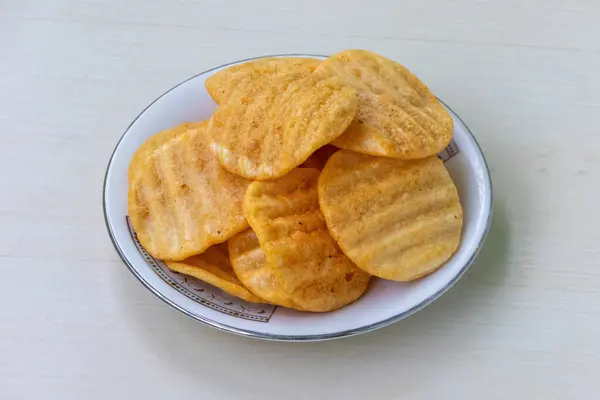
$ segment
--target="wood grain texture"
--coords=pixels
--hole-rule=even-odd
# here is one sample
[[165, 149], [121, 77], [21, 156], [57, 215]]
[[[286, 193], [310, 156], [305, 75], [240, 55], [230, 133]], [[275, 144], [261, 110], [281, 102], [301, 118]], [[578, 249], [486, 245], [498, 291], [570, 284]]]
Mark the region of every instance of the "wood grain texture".
[[[600, 388], [600, 230], [597, 213], [600, 196], [600, 41], [600, 4], [597, 0], [417, 1], [314, 0], [261, 2], [68, 0], [57, 1], [3, 0], [0, 5], [0, 268], [0, 395], [1, 399], [214, 398], [282, 398], [533, 399], [594, 398]], [[155, 97], [192, 74], [222, 63], [258, 55], [296, 52], [328, 54], [348, 48], [367, 48], [404, 63], [460, 114], [476, 134], [492, 168], [496, 206], [492, 231], [478, 261], [456, 287], [431, 306], [407, 320], [377, 332], [334, 342], [294, 345], [242, 339], [207, 328], [170, 309], [141, 286], [122, 265], [108, 238], [102, 216], [101, 193], [104, 171], [112, 149], [129, 122]]]

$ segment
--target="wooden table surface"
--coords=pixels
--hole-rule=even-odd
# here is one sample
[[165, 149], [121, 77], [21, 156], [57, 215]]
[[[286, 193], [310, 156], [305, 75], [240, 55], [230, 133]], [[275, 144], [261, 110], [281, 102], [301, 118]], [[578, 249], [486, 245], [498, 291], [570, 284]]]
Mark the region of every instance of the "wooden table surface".
[[[322, 399], [593, 399], [600, 390], [600, 96], [600, 4], [597, 0], [415, 1], [323, 0], [284, 1], [1, 0], [0, 11], [0, 399]], [[105, 229], [101, 201], [103, 177], [110, 154], [127, 125], [155, 97], [191, 75], [223, 63], [259, 55], [291, 52], [328, 54], [348, 48], [367, 48], [404, 63], [460, 114], [475, 133], [490, 163], [495, 191], [495, 215], [489, 238], [475, 266], [451, 291], [429, 307], [406, 320], [373, 333], [331, 342], [300, 344], [273, 343], [241, 338], [205, 327], [166, 306], [135, 280], [114, 251]]]

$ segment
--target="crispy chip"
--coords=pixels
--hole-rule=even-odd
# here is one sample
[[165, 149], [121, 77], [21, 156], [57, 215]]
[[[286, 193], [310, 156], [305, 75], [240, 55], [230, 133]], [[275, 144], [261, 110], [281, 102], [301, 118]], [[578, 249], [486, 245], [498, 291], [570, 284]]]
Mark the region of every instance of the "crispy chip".
[[369, 156], [341, 149], [330, 158], [321, 175], [318, 186], [320, 206], [330, 231], [346, 255], [361, 268], [373, 275], [397, 281], [410, 281], [433, 272], [449, 259], [460, 244], [463, 215], [456, 188], [442, 162], [435, 156], [411, 161]]
[[307, 73], [314, 71], [319, 64], [321, 60], [310, 58], [286, 57], [270, 57], [255, 60], [231, 66], [217, 72], [205, 81], [206, 89], [217, 104], [222, 104], [226, 103], [233, 92], [239, 90], [248, 85], [252, 87], [254, 79], [263, 79], [268, 76], [288, 74]]
[[305, 168], [313, 168], [317, 169], [322, 170], [328, 160], [338, 149], [337, 147], [331, 145], [327, 145], [316, 150], [300, 167]]
[[133, 174], [140, 169], [140, 165], [147, 160], [149, 152], [151, 153], [168, 141], [179, 134], [193, 127], [193, 123], [183, 123], [173, 128], [162, 131], [152, 136], [143, 143], [135, 152], [130, 162], [128, 173], [128, 179], [130, 183], [133, 178]]
[[201, 253], [211, 245], [223, 242], [248, 226], [242, 211], [242, 202], [244, 194], [250, 182], [228, 172], [221, 167], [210, 150], [206, 135], [206, 121], [173, 128], [179, 133], [147, 153], [144, 160], [137, 160], [132, 166], [128, 203], [129, 214], [132, 224], [140, 242], [150, 254], [159, 259], [172, 260], [180, 260]]
[[[260, 245], [257, 237], [255, 233], [252, 229], [248, 229], [228, 239], [228, 247], [231, 265], [238, 279], [250, 290], [255, 290], [263, 295], [266, 293], [270, 299], [276, 298], [275, 294], [279, 288], [284, 287], [284, 283], [279, 275], [273, 268], [269, 268], [266, 255]], [[277, 303], [272, 303], [284, 306], [292, 307], [293, 303], [289, 301], [280, 301]]]
[[403, 158], [404, 154], [398, 145], [382, 132], [375, 128], [367, 125], [355, 118], [344, 133], [331, 143], [336, 147], [355, 151], [360, 153], [372, 155], [395, 158]]
[[240, 90], [234, 92], [227, 103], [220, 106], [210, 119], [208, 128], [212, 141], [212, 146], [221, 164], [231, 172], [251, 179], [262, 180], [272, 179], [282, 176], [306, 160], [314, 151], [335, 139], [344, 132], [354, 117], [358, 101], [355, 89], [342, 84], [339, 78], [315, 73], [306, 74], [298, 73], [281, 76], [273, 75], [251, 81]]
[[[329, 233], [319, 207], [317, 195], [317, 184], [319, 173], [317, 169], [297, 168], [281, 179], [265, 182], [253, 182], [249, 187], [244, 199], [244, 211], [252, 228], [256, 233], [261, 247], [266, 255], [266, 263], [255, 262], [261, 257], [257, 254], [256, 246], [249, 246], [246, 259], [254, 262], [242, 263], [232, 262], [237, 275], [244, 284], [254, 293], [270, 302], [305, 311], [323, 312], [337, 309], [354, 301], [362, 295], [366, 289], [370, 276], [355, 266], [341, 251]], [[240, 252], [232, 252], [232, 260], [240, 257]]]
[[264, 301], [247, 290], [235, 275], [229, 260], [229, 256], [226, 242], [209, 247], [206, 251], [201, 254], [193, 256], [181, 261], [167, 261], [166, 264], [171, 270], [194, 277], [210, 284], [232, 295], [240, 298], [249, 302], [260, 303], [264, 303]]
[[348, 50], [334, 55], [323, 61], [317, 70], [341, 77], [343, 81], [358, 90], [359, 104], [356, 117], [347, 132], [332, 143], [336, 146], [368, 154], [407, 159], [421, 158], [436, 154], [447, 146], [453, 136], [453, 120], [443, 106], [422, 82], [402, 65], [372, 52], [357, 50]]

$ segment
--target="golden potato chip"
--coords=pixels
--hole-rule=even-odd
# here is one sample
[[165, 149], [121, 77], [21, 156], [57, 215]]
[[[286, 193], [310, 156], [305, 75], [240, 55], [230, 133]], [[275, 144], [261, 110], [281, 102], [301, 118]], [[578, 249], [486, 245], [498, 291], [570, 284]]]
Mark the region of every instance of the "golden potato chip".
[[[257, 293], [265, 294], [272, 299], [277, 298], [276, 292], [281, 290], [285, 285], [280, 276], [274, 269], [269, 267], [266, 255], [261, 247], [255, 232], [250, 228], [228, 239], [228, 247], [231, 265], [237, 277], [250, 291], [257, 290]], [[293, 308], [294, 303], [284, 300], [277, 303], [271, 303], [288, 307]]]
[[332, 143], [339, 147], [364, 153], [406, 159], [421, 158], [436, 154], [447, 146], [453, 135], [453, 120], [443, 106], [422, 82], [402, 65], [372, 52], [357, 50], [347, 50], [334, 55], [321, 63], [317, 70], [341, 77], [344, 82], [358, 90], [359, 104], [356, 116], [348, 131]]
[[233, 92], [242, 88], [254, 80], [267, 76], [302, 73], [309, 73], [315, 70], [321, 60], [310, 58], [288, 57], [270, 57], [250, 61], [228, 67], [215, 73], [205, 81], [206, 89], [217, 104], [222, 104], [226, 103]]
[[140, 169], [140, 165], [148, 159], [148, 154], [152, 152], [175, 136], [189, 129], [193, 126], [193, 123], [183, 123], [173, 128], [165, 130], [153, 135], [142, 144], [135, 152], [130, 162], [128, 173], [128, 179], [130, 183], [133, 178], [133, 174]]
[[147, 154], [144, 160], [137, 160], [133, 166], [128, 196], [128, 206], [130, 219], [140, 242], [148, 252], [158, 259], [171, 260], [182, 260], [193, 255], [201, 253], [211, 245], [223, 242], [235, 234], [247, 228], [247, 223], [243, 214], [242, 203], [244, 194], [250, 182], [227, 171], [220, 166], [209, 147], [206, 135], [206, 121], [175, 128], [179, 133]]
[[305, 74], [300, 73], [281, 76], [274, 75], [251, 81], [241, 90], [234, 92], [227, 103], [219, 107], [210, 119], [208, 128], [212, 141], [212, 147], [220, 163], [231, 172], [251, 179], [262, 180], [272, 179], [282, 176], [303, 162], [317, 149], [332, 141], [344, 132], [356, 113], [357, 101], [356, 90], [345, 85], [336, 77], [325, 77], [316, 73]]
[[330, 158], [322, 172], [318, 186], [320, 206], [330, 231], [346, 255], [361, 268], [375, 276], [396, 281], [410, 281], [431, 273], [447, 261], [458, 248], [461, 238], [463, 215], [456, 188], [444, 165], [436, 156], [409, 161], [365, 155], [341, 149]]
[[249, 302], [264, 303], [264, 301], [253, 294], [246, 289], [236, 276], [231, 266], [226, 242], [210, 247], [200, 254], [193, 256], [181, 261], [167, 261], [166, 264], [171, 270], [194, 277], [210, 284], [232, 295], [240, 298]]
[[[272, 181], [262, 182], [256, 181], [250, 185], [244, 199], [244, 210], [249, 223], [254, 231], [266, 256], [267, 262], [261, 264], [255, 260], [260, 259], [255, 246], [250, 246], [251, 250], [245, 259], [253, 262], [242, 263], [232, 262], [235, 271], [240, 280], [254, 293], [270, 302], [305, 311], [322, 312], [334, 310], [352, 302], [361, 296], [366, 289], [370, 276], [355, 266], [341, 251], [329, 233], [319, 207], [317, 196], [317, 184], [319, 173], [317, 169], [297, 168], [282, 178]], [[240, 258], [240, 253], [232, 251], [232, 260]]]
[[360, 153], [378, 156], [396, 158], [403, 158], [404, 154], [398, 145], [382, 132], [371, 126], [366, 125], [355, 118], [348, 128], [342, 135], [332, 142], [333, 145], [339, 148], [356, 151]]
[[313, 168], [317, 169], [322, 170], [328, 160], [338, 149], [337, 147], [331, 145], [327, 145], [316, 150], [305, 162], [300, 165], [300, 167], [305, 168]]

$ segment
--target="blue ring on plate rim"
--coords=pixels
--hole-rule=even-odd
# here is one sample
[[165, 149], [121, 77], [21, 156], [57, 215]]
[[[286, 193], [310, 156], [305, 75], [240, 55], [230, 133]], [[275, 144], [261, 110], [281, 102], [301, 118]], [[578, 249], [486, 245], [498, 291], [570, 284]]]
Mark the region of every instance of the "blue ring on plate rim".
[[478, 255], [490, 229], [493, 215], [493, 190], [490, 171], [487, 162], [479, 144], [466, 123], [451, 108], [438, 98], [462, 123], [473, 140], [483, 160], [487, 174], [487, 178], [490, 189], [490, 196], [489, 213], [484, 232], [475, 251], [456, 276], [445, 286], [419, 304], [404, 312], [379, 322], [361, 327], [329, 334], [317, 335], [273, 335], [234, 327], [194, 314], [171, 301], [155, 288], [141, 276], [125, 256], [123, 251], [116, 241], [112, 227], [107, 215], [106, 204], [106, 186], [109, 170], [115, 153], [121, 142], [133, 124], [156, 102], [174, 89], [195, 78], [215, 70], [235, 64], [268, 57], [305, 57], [324, 58], [328, 56], [312, 54], [279, 54], [254, 57], [228, 63], [207, 70], [197, 74], [181, 82], [162, 94], [147, 106], [129, 125], [119, 140], [112, 153], [107, 166], [103, 186], [103, 209], [106, 226], [112, 243], [123, 262], [134, 276], [149, 290], [156, 296], [170, 306], [191, 318], [217, 329], [242, 336], [252, 338], [276, 341], [307, 342], [328, 340], [347, 337], [369, 332], [392, 324], [406, 318], [431, 304], [449, 290], [466, 272], [473, 263]]

